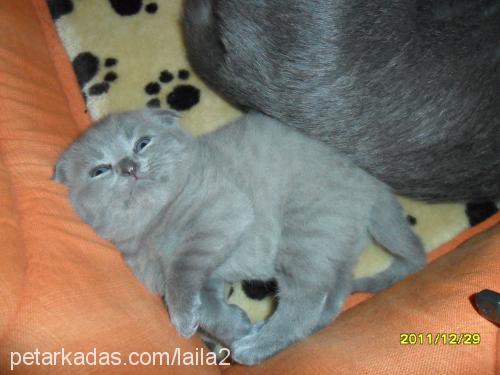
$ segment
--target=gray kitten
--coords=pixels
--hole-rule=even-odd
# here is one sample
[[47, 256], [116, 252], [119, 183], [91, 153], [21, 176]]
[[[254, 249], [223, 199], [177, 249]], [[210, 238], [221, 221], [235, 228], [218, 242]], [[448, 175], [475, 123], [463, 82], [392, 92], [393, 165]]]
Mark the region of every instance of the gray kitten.
[[[264, 115], [251, 113], [211, 134], [195, 137], [186, 134], [178, 124], [176, 114], [169, 111], [144, 111], [112, 115], [98, 122], [65, 151], [56, 166], [54, 178], [69, 187], [71, 201], [78, 214], [102, 236], [114, 242], [138, 278], [151, 290], [164, 296], [172, 322], [183, 337], [192, 336], [199, 327], [229, 346], [236, 361], [254, 365], [331, 322], [337, 314], [346, 297], [354, 290], [380, 290], [421, 267], [426, 262], [422, 246], [406, 222], [400, 206], [388, 187], [355, 166], [332, 149]], [[276, 278], [279, 288], [279, 303], [276, 311], [265, 324], [252, 325], [242, 310], [224, 302], [223, 283], [251, 279], [266, 280]], [[353, 281], [352, 270], [372, 236], [396, 257], [388, 270], [375, 277]]]
[[467, 1], [463, 0], [269, 0], [186, 0], [184, 28], [189, 61], [203, 78], [232, 102], [263, 112], [312, 136], [333, 145], [357, 164], [391, 186], [399, 193], [429, 200], [491, 199], [500, 196], [500, 0]]

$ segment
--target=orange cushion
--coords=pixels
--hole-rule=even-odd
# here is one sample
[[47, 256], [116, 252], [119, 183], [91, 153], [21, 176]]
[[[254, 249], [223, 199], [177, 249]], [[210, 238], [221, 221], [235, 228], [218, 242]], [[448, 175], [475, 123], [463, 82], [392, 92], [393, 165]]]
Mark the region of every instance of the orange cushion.
[[[200, 339], [184, 340], [175, 333], [160, 299], [148, 293], [134, 278], [113, 246], [97, 237], [89, 227], [81, 222], [70, 208], [65, 189], [50, 180], [54, 163], [61, 151], [89, 125], [80, 92], [70, 65], [53, 26], [44, 0], [0, 1], [0, 241], [0, 374], [10, 369], [10, 352], [82, 351], [119, 352], [124, 360], [130, 352], [174, 352], [177, 347], [184, 353], [201, 351]], [[414, 374], [416, 368], [451, 369], [479, 369], [491, 372], [494, 365], [495, 337], [497, 328], [476, 315], [463, 297], [485, 286], [498, 289], [499, 262], [492, 262], [498, 235], [487, 246], [477, 242], [479, 249], [455, 252], [404, 283], [348, 311], [334, 325], [286, 351], [262, 366], [248, 371], [266, 373], [330, 373], [338, 369], [372, 370], [380, 374], [391, 363]], [[473, 347], [427, 346], [399, 347], [399, 332], [481, 332], [482, 344]], [[60, 362], [56, 367], [23, 366], [16, 369], [22, 373], [115, 373], [115, 369], [108, 366], [95, 367], [63, 366]], [[137, 367], [121, 365], [118, 373], [220, 373], [216, 366], [193, 367]], [[460, 242], [500, 220], [499, 214], [481, 226], [465, 233], [456, 242], [444, 246], [442, 253], [451, 250]], [[227, 371], [240, 373], [247, 370], [235, 365]], [[360, 295], [350, 299], [350, 305], [368, 296]], [[486, 269], [477, 273], [481, 265]]]

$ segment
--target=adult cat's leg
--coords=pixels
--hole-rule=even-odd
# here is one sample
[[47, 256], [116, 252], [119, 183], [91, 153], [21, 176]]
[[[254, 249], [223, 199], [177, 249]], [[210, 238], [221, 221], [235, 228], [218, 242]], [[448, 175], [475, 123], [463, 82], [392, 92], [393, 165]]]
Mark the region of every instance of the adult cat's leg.
[[252, 325], [246, 313], [236, 305], [226, 303], [224, 296], [224, 281], [211, 279], [204, 287], [201, 293], [200, 322], [200, 326], [204, 331], [224, 344], [230, 346], [236, 340], [249, 333]]

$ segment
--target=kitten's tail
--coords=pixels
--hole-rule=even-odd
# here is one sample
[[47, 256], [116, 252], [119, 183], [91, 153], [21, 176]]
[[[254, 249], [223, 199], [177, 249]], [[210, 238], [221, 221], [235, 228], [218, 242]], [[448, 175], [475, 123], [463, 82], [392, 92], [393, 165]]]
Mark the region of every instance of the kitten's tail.
[[204, 78], [209, 82], [214, 78], [214, 75], [221, 76], [218, 72], [224, 65], [225, 48], [219, 34], [216, 26], [215, 17], [212, 0], [186, 0], [185, 3], [183, 25], [183, 29], [188, 58], [194, 69]]
[[375, 241], [386, 249], [394, 258], [392, 262], [388, 268], [372, 277], [360, 278], [354, 280], [354, 291], [376, 292], [386, 288], [410, 274], [419, 270], [426, 264], [426, 256], [420, 239], [415, 235], [403, 214], [402, 208], [396, 198], [391, 194], [386, 194], [374, 206], [371, 212], [369, 223], [369, 231]]

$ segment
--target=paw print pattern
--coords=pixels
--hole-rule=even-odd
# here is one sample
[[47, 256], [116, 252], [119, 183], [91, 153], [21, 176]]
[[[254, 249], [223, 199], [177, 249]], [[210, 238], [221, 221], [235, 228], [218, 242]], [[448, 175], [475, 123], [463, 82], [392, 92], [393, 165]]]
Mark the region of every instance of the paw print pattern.
[[110, 69], [118, 64], [118, 59], [111, 57], [104, 59], [104, 71], [102, 81], [92, 84], [87, 90], [85, 88], [89, 82], [93, 80], [99, 73], [101, 63], [99, 58], [90, 52], [82, 52], [75, 57], [72, 63], [79, 84], [83, 92], [84, 97], [86, 100], [87, 95], [94, 96], [101, 95], [108, 92], [112, 83], [118, 79], [118, 74]]
[[[113, 10], [120, 16], [132, 16], [138, 14], [141, 10], [143, 6], [143, 0], [108, 0]], [[149, 2], [145, 5], [144, 10], [148, 13], [153, 14], [157, 12], [158, 8], [158, 4], [155, 2]]]
[[[190, 109], [198, 103], [200, 99], [200, 90], [192, 85], [185, 83], [177, 84], [165, 97], [166, 104], [172, 109], [179, 111], [185, 111]], [[145, 93], [149, 96], [155, 96], [147, 101], [146, 106], [150, 108], [160, 108], [162, 104], [161, 96], [162, 85], [167, 85], [174, 81], [176, 78], [169, 70], [163, 70], [159, 75], [158, 79], [159, 80], [147, 83], [144, 88]], [[181, 81], [187, 81], [190, 77], [190, 72], [185, 69], [180, 69], [177, 73], [177, 79]]]

